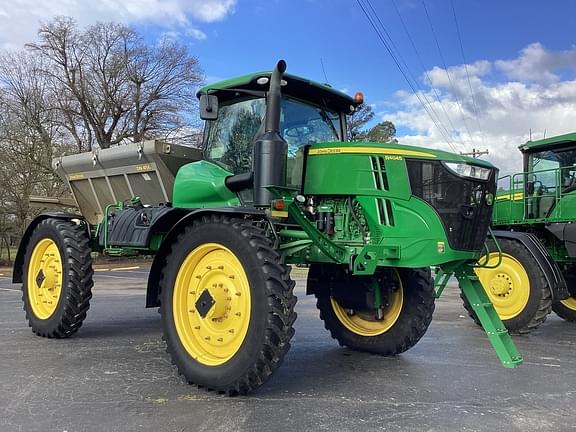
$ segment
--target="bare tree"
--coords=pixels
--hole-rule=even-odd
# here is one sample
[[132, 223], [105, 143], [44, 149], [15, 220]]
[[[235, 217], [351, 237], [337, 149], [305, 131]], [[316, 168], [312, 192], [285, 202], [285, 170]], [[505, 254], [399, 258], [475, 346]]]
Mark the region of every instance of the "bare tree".
[[96, 143], [103, 148], [129, 140], [137, 142], [145, 138], [161, 137], [177, 129], [194, 127], [194, 117], [189, 114], [195, 107], [195, 92], [202, 79], [202, 73], [197, 59], [191, 55], [186, 47], [175, 42], [164, 40], [153, 46], [148, 44], [132, 29], [122, 24], [114, 23], [98, 23], [81, 32], [71, 18], [60, 17], [40, 27], [39, 42], [27, 46], [43, 58], [49, 66], [44, 71], [53, 81], [59, 97], [59, 108], [72, 136], [78, 141], [87, 139], [89, 144]]
[[104, 148], [127, 141], [140, 141], [151, 137], [195, 144], [200, 132], [194, 112], [196, 102], [195, 93], [203, 76], [197, 60], [184, 45], [165, 40], [153, 45], [147, 44], [132, 28], [116, 23], [98, 23], [81, 31], [72, 19], [61, 17], [41, 26], [37, 43], [30, 44], [27, 50], [0, 53], [0, 241], [4, 245], [21, 234], [38, 209], [30, 206], [30, 195], [59, 196], [68, 193], [66, 186], [54, 174], [51, 164], [54, 156], [89, 151], [95, 146]]

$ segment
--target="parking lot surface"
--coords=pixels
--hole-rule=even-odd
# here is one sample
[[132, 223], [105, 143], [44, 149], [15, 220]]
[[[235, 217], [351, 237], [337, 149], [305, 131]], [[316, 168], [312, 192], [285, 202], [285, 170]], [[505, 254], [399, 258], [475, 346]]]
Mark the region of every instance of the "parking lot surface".
[[392, 430], [415, 431], [573, 431], [576, 427], [576, 326], [551, 315], [546, 323], [531, 335], [514, 338], [525, 359], [524, 365], [512, 371], [501, 367], [484, 334], [465, 314], [455, 286], [449, 286], [437, 305], [434, 320], [427, 334], [412, 350], [393, 358], [355, 352], [339, 347], [324, 329], [316, 311], [314, 298], [304, 296], [305, 276], [299, 268], [295, 273], [298, 297], [296, 331], [291, 350], [282, 366], [268, 383], [254, 396], [232, 398], [205, 391], [184, 383], [170, 363], [161, 336], [160, 317], [156, 309], [144, 309], [146, 268], [130, 268], [98, 271], [95, 276], [94, 296], [88, 317], [79, 333], [67, 340], [49, 340], [34, 336], [25, 322], [19, 287], [10, 283], [9, 273], [0, 273], [0, 431], [299, 431]]

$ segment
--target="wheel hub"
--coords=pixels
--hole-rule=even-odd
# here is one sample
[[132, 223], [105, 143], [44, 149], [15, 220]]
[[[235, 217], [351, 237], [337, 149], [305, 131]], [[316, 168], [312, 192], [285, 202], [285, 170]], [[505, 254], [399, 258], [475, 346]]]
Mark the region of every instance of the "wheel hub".
[[240, 262], [231, 251], [218, 244], [207, 244], [199, 247], [190, 253], [183, 263], [176, 280], [173, 305], [176, 327], [183, 344], [192, 357], [207, 365], [219, 365], [231, 358], [240, 347], [247, 332], [250, 315], [250, 296], [248, 280]]
[[507, 274], [503, 273], [497, 273], [496, 277], [492, 278], [490, 282], [489, 287], [493, 294], [499, 296], [504, 297], [510, 294], [513, 288], [513, 284], [511, 278]]
[[38, 242], [32, 252], [28, 269], [28, 279], [27, 283], [28, 297], [32, 311], [38, 319], [48, 319], [55, 311], [59, 300], [62, 287], [63, 271], [62, 261], [58, 247], [53, 240], [46, 238]]
[[489, 298], [501, 319], [505, 321], [515, 318], [524, 312], [529, 300], [530, 292], [530, 281], [526, 270], [520, 261], [513, 256], [503, 251], [501, 256], [496, 252], [492, 252], [486, 257], [481, 257], [479, 262], [486, 262], [486, 267], [479, 267], [476, 272]]
[[209, 290], [205, 289], [202, 294], [198, 299], [195, 305], [196, 309], [203, 319], [208, 313], [212, 308], [215, 303], [214, 298], [210, 294]]

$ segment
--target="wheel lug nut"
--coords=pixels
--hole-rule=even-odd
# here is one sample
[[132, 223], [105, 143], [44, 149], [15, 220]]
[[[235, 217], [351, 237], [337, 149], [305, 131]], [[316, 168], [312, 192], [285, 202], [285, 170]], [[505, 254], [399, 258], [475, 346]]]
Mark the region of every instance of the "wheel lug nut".
[[217, 266], [219, 267], [217, 268], [221, 270], [225, 268], [224, 267], [223, 265], [219, 265], [221, 266]]
[[208, 341], [211, 340], [210, 336], [206, 336], [204, 339]]
[[241, 316], [241, 313], [239, 312], [238, 311], [235, 315], [239, 317]]
[[194, 328], [195, 330], [199, 330], [200, 328], [200, 326], [195, 326]]
[[217, 341], [219, 342], [223, 342], [223, 338], [218, 338]]
[[241, 293], [240, 292], [236, 292], [235, 295], [237, 296], [241, 296]]
[[231, 279], [235, 279], [235, 276], [233, 275], [229, 275], [230, 280]]

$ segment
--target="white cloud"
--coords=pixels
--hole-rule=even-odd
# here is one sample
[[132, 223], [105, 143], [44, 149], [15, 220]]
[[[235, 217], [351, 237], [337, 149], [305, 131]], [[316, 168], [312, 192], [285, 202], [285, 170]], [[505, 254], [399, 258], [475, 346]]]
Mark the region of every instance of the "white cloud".
[[551, 82], [559, 81], [559, 77], [555, 72], [563, 69], [576, 70], [576, 47], [569, 50], [552, 52], [546, 50], [542, 44], [538, 43], [533, 43], [522, 49], [518, 58], [511, 60], [500, 60], [496, 62], [496, 66], [500, 69], [510, 78], [522, 81]]
[[541, 63], [537, 72], [528, 77], [515, 70], [516, 80], [495, 83], [494, 72], [498, 69], [502, 70], [502, 65], [524, 65], [527, 51], [533, 44], [520, 52], [518, 58], [493, 62], [481, 61], [467, 66], [478, 114], [473, 103], [464, 65], [455, 66], [448, 69], [453, 86], [451, 86], [445, 70], [437, 67], [427, 72], [430, 79], [440, 96], [440, 103], [430, 87], [425, 93], [430, 111], [437, 113], [442, 123], [453, 137], [454, 145], [450, 146], [413, 93], [402, 91], [396, 93], [397, 106], [380, 114], [382, 118], [393, 121], [398, 128], [410, 129], [411, 133], [397, 137], [401, 143], [446, 149], [450, 151], [469, 151], [473, 148], [484, 150], [489, 148], [490, 154], [487, 158], [500, 167], [502, 174], [521, 170], [521, 158], [518, 146], [528, 141], [530, 128], [534, 139], [542, 138], [545, 129], [547, 137], [576, 130], [576, 78], [561, 81], [555, 72], [559, 67], [567, 68], [569, 64], [567, 51], [556, 52], [543, 50], [542, 58], [558, 60]]
[[158, 25], [167, 29], [180, 29], [188, 36], [198, 39], [205, 39], [207, 35], [196, 27], [196, 23], [209, 23], [221, 20], [234, 12], [237, 0], [101, 0], [95, 1], [73, 0], [54, 0], [48, 1], [26, 0], [13, 0], [0, 6], [0, 48], [19, 48], [24, 44], [35, 39], [36, 31], [40, 22], [48, 21], [57, 15], [72, 16], [81, 27], [99, 21], [119, 21], [131, 24], [148, 23]]

